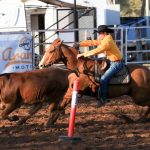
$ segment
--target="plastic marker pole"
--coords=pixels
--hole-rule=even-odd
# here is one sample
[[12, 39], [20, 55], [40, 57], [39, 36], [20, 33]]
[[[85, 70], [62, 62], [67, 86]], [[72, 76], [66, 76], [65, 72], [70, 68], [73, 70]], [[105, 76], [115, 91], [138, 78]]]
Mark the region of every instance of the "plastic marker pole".
[[74, 81], [73, 88], [72, 96], [71, 107], [70, 116], [69, 125], [68, 132], [68, 136], [61, 136], [60, 135], [59, 140], [63, 141], [61, 140], [70, 141], [76, 142], [81, 140], [81, 138], [77, 137], [73, 137], [74, 133], [75, 120], [76, 110], [78, 98], [79, 84], [79, 80], [78, 78]]
[[74, 81], [73, 88], [72, 97], [71, 106], [70, 117], [69, 126], [68, 133], [68, 137], [71, 137], [72, 139], [74, 132], [75, 121], [76, 109], [78, 98], [79, 84], [79, 79], [77, 79]]

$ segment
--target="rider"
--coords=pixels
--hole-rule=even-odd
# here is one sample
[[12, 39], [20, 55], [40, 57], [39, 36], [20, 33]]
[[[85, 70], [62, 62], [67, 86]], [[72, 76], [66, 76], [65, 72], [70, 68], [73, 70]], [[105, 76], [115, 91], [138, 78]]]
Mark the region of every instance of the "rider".
[[105, 25], [101, 25], [99, 26], [97, 31], [99, 35], [99, 39], [93, 40], [88, 40], [82, 41], [78, 43], [75, 43], [74, 46], [77, 47], [82, 46], [80, 47], [87, 46], [98, 46], [98, 47], [87, 52], [83, 53], [77, 55], [77, 59], [81, 57], [87, 57], [95, 55], [102, 53], [104, 53], [106, 56], [110, 61], [110, 66], [108, 70], [101, 76], [100, 82], [100, 86], [99, 91], [98, 91], [100, 95], [100, 99], [98, 99], [97, 103], [97, 107], [99, 107], [107, 102], [108, 84], [109, 80], [119, 71], [122, 69], [124, 64], [122, 60], [122, 55], [120, 51], [115, 42], [110, 34], [111, 32], [112, 34], [113, 30], [109, 28]]

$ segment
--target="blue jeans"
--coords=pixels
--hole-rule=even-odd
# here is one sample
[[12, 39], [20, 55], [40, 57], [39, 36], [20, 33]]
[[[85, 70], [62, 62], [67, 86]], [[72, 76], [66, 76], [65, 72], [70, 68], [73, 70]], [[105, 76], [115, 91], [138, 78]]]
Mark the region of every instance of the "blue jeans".
[[99, 94], [100, 94], [101, 101], [106, 102], [107, 97], [108, 93], [108, 84], [110, 79], [122, 69], [124, 65], [123, 61], [118, 61], [120, 62], [110, 62], [110, 66], [108, 70], [102, 75], [100, 82]]

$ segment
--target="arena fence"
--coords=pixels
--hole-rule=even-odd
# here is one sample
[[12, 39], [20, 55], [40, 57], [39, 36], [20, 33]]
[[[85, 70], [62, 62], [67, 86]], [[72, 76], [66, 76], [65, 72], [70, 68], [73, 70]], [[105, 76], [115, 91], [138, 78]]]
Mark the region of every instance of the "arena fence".
[[125, 30], [125, 49], [124, 47], [125, 61], [127, 63], [132, 63], [145, 64], [149, 64], [150, 62], [150, 28], [148, 27], [126, 27]]
[[[79, 38], [78, 41], [80, 41], [88, 39], [96, 39], [97, 37], [97, 33], [93, 32], [97, 29], [93, 28], [84, 28], [80, 29], [76, 29], [50, 30], [35, 30], [31, 32], [0, 32], [1, 40], [1, 45], [0, 43], [2, 54], [1, 52], [1, 56], [5, 60], [1, 59], [1, 65], [5, 63], [6, 61], [6, 57], [8, 58], [7, 61], [11, 61], [6, 63], [12, 64], [14, 65], [14, 63], [12, 63], [12, 59], [18, 62], [17, 66], [13, 67], [15, 66], [8, 65], [12, 71], [16, 69], [19, 71], [23, 71], [25, 70], [38, 68], [38, 65], [43, 55], [44, 51], [44, 49], [48, 46], [57, 38], [61, 38], [65, 44], [72, 46], [74, 46], [73, 45], [75, 41], [75, 33], [77, 33]], [[142, 26], [138, 27], [119, 27], [113, 28], [114, 32], [113, 36], [115, 40], [123, 55], [124, 61], [127, 64], [135, 63], [141, 65], [150, 66], [150, 27]], [[96, 47], [85, 47], [78, 49], [82, 52], [88, 51]], [[30, 65], [29, 62], [25, 64], [25, 61], [30, 61]], [[29, 52], [28, 47], [30, 47], [30, 51]], [[3, 52], [4, 49], [8, 50], [6, 51]], [[20, 65], [19, 62], [23, 62]], [[12, 54], [12, 50], [14, 51]], [[22, 51], [19, 50], [21, 49]]]
[[[120, 27], [112, 28], [114, 31], [113, 37], [115, 38], [117, 44], [120, 49], [126, 64], [134, 63], [139, 64], [149, 64], [150, 62], [150, 36], [149, 31], [150, 33], [150, 27], [144, 26], [140, 26], [142, 27]], [[97, 33], [93, 32], [97, 29], [93, 28], [84, 28], [80, 29], [73, 29], [53, 30], [54, 29], [48, 30], [36, 30], [32, 31], [32, 34], [34, 38], [34, 50], [37, 55], [38, 53], [38, 60], [39, 62], [44, 52], [44, 49], [50, 44], [57, 38], [61, 38], [64, 42], [66, 44], [71, 46], [74, 44], [75, 40], [75, 33], [77, 32], [79, 37], [78, 41], [80, 41], [88, 39], [93, 39], [97, 38]], [[80, 48], [80, 51], [83, 52], [93, 49], [95, 47], [83, 47], [85, 48]]]

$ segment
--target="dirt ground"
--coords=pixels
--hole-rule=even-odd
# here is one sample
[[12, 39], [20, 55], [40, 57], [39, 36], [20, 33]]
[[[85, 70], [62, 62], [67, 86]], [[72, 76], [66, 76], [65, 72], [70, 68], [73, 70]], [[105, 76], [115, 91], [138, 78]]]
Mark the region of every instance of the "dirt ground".
[[[150, 150], [150, 122], [140, 123], [127, 123], [124, 119], [119, 117], [119, 114], [127, 115], [131, 118], [135, 120], [139, 118], [147, 109], [147, 107], [142, 107], [133, 105], [131, 98], [127, 96], [123, 96], [118, 98], [112, 99], [107, 105], [100, 108], [95, 108], [96, 100], [92, 97], [84, 96], [78, 100], [74, 132], [74, 138], [79, 138], [82, 140], [76, 141], [72, 141], [60, 140], [62, 136], [68, 137], [68, 124], [70, 116], [70, 104], [65, 111], [65, 115], [60, 118], [55, 125], [50, 128], [46, 128], [41, 125], [47, 120], [48, 114], [47, 107], [45, 106], [36, 114], [32, 118], [28, 120], [26, 124], [20, 126], [16, 126], [15, 122], [10, 122], [6, 120], [0, 120], [0, 150], [63, 150]], [[29, 108], [29, 107], [24, 106], [11, 114], [21, 116], [25, 115]]]

